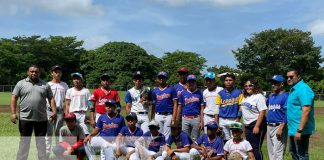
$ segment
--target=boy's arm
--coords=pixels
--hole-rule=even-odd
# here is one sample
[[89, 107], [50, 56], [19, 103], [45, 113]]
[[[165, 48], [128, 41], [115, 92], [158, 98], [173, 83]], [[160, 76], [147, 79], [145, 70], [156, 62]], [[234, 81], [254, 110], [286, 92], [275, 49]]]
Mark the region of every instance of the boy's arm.
[[66, 101], [66, 105], [65, 112], [66, 114], [69, 113], [70, 104], [71, 100], [69, 99], [64, 100]]
[[248, 154], [250, 158], [250, 160], [255, 160], [255, 157], [253, 151], [249, 151]]
[[90, 140], [91, 140], [91, 138], [95, 136], [99, 133], [101, 129], [97, 128], [95, 128], [92, 133], [89, 134], [83, 141], [84, 145], [85, 144]]

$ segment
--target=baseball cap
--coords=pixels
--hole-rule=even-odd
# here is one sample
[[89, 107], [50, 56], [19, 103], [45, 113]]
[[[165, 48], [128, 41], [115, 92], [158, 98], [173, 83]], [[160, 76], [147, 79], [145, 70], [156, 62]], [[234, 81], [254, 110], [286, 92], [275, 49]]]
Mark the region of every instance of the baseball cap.
[[102, 80], [106, 79], [110, 79], [110, 77], [108, 73], [103, 73], [102, 75], [101, 73], [100, 79]]
[[159, 128], [159, 126], [158, 122], [157, 122], [154, 120], [153, 120], [149, 123], [148, 127], [155, 127]]
[[281, 83], [285, 81], [284, 77], [281, 75], [275, 75], [268, 81], [274, 81], [281, 82]]
[[236, 129], [243, 130], [243, 126], [242, 123], [238, 122], [234, 122], [230, 124], [229, 123], [229, 128], [232, 130], [238, 130]]
[[196, 76], [192, 74], [190, 74], [189, 76], [188, 74], [187, 81], [191, 80], [195, 80], [196, 82]]
[[162, 71], [158, 73], [157, 77], [158, 77], [162, 76], [167, 78], [168, 76], [168, 74], [164, 71]]
[[105, 101], [105, 105], [108, 106], [115, 106], [116, 104], [115, 100], [111, 99], [109, 99]]
[[83, 77], [81, 73], [75, 72], [77, 73], [73, 73], [71, 74], [72, 78], [75, 77], [80, 77], [83, 81]]
[[213, 72], [208, 72], [204, 75], [204, 79], [208, 78], [211, 79], [215, 79], [215, 73]]
[[143, 79], [143, 76], [141, 71], [136, 71], [133, 76], [133, 80], [134, 79], [138, 78]]
[[186, 67], [180, 67], [179, 69], [178, 67], [178, 72], [183, 72], [188, 73], [188, 68]]
[[209, 128], [216, 129], [218, 128], [217, 122], [215, 121], [212, 121], [208, 122], [205, 126]]
[[57, 70], [61, 70], [62, 72], [63, 68], [58, 65], [55, 65], [51, 67], [51, 71], [53, 71], [57, 69]]
[[69, 112], [71, 113], [65, 114], [64, 119], [76, 119], [76, 116], [73, 112]]
[[126, 119], [127, 121], [131, 119], [133, 119], [137, 120], [137, 116], [136, 113], [132, 112], [130, 112], [126, 117]]

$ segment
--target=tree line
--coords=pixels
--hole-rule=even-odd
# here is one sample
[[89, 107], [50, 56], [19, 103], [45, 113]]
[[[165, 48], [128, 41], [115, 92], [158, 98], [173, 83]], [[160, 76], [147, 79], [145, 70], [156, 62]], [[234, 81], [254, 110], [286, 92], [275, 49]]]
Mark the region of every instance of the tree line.
[[[285, 75], [288, 68], [296, 68], [302, 71], [303, 77], [311, 86], [316, 93], [324, 93], [324, 70], [321, 64], [323, 60], [320, 46], [316, 46], [310, 32], [306, 32], [296, 29], [289, 29], [277, 28], [251, 34], [251, 36], [245, 39], [243, 46], [232, 51], [238, 63], [236, 68], [225, 66], [206, 66], [207, 60], [198, 53], [178, 50], [166, 53], [160, 58], [148, 53], [142, 48], [134, 43], [124, 42], [109, 42], [93, 50], [86, 50], [83, 46], [84, 41], [78, 39], [74, 36], [62, 37], [64, 36], [52, 36], [46, 37], [36, 36], [19, 36], [11, 38], [0, 38], [0, 85], [14, 85], [21, 79], [25, 78], [27, 69], [30, 64], [37, 64], [41, 70], [41, 79], [50, 80], [50, 68], [54, 65], [61, 65], [64, 69], [64, 73], [63, 80], [69, 83], [71, 82], [69, 75], [74, 72], [81, 72], [85, 77], [85, 83], [89, 85], [99, 84], [99, 75], [106, 72], [111, 75], [113, 86], [119, 90], [123, 90], [132, 85], [132, 76], [135, 71], [139, 70], [143, 72], [146, 85], [154, 85], [157, 72], [162, 70], [166, 71], [169, 75], [168, 83], [173, 84], [177, 82], [177, 68], [183, 66], [187, 66], [191, 74], [199, 75], [206, 71], [213, 71], [217, 74], [227, 72], [234, 72], [239, 74], [237, 86], [241, 87], [243, 82], [248, 78], [252, 76], [259, 80], [264, 90], [269, 90], [271, 86], [266, 80], [270, 78], [275, 74], [280, 74]], [[198, 85], [203, 86], [203, 77], [198, 75]], [[217, 83], [221, 84], [220, 78]], [[213, 56], [217, 58], [217, 53]]]

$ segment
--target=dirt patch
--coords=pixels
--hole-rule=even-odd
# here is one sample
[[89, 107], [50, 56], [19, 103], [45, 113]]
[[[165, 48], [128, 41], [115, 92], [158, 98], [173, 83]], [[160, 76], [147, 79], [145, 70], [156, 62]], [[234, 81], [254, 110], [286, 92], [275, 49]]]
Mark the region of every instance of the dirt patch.
[[8, 105], [0, 105], [0, 113], [10, 112], [10, 106]]

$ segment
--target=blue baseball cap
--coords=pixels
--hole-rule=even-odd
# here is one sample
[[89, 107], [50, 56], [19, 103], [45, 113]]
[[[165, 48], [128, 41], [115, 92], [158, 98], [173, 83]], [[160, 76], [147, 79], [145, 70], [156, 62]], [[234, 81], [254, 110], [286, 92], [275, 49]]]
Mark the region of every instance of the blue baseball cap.
[[205, 126], [209, 128], [216, 129], [218, 128], [217, 122], [215, 121], [212, 121], [208, 122]]
[[191, 74], [187, 76], [187, 81], [191, 80], [195, 80], [196, 82], [196, 76], [192, 74]]
[[81, 73], [77, 72], [76, 73], [72, 73], [71, 75], [72, 79], [74, 77], [80, 77], [83, 81], [83, 77]]
[[162, 76], [167, 78], [168, 76], [168, 74], [164, 71], [162, 71], [158, 73], [157, 77]]
[[281, 75], [274, 75], [270, 80], [270, 81], [274, 81], [281, 82], [281, 83], [285, 81], [284, 77]]
[[115, 100], [111, 99], [109, 99], [105, 101], [105, 105], [108, 106], [115, 106], [116, 104]]
[[211, 79], [215, 79], [215, 73], [213, 72], [208, 72], [204, 75], [204, 79], [208, 78]]

